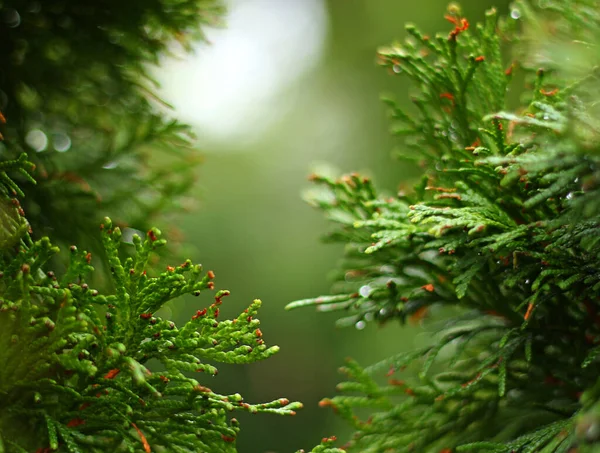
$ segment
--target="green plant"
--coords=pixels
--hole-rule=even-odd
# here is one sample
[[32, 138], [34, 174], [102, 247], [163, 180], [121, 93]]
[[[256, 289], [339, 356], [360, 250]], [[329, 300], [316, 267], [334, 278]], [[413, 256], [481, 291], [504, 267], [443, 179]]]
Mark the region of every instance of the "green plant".
[[[176, 44], [188, 49], [191, 43], [202, 38], [204, 25], [219, 25], [224, 8], [220, 0], [162, 0], [123, 2], [112, 0], [99, 1], [89, 0], [45, 1], [4, 0], [0, 4], [2, 18], [0, 29], [0, 109], [6, 121], [2, 128], [4, 140], [0, 147], [4, 160], [15, 159], [25, 151], [36, 166], [36, 186], [23, 178], [17, 181], [28, 196], [21, 201], [37, 238], [49, 234], [57, 244], [67, 246], [74, 242], [98, 252], [102, 250], [95, 231], [104, 216], [109, 215], [122, 226], [129, 225], [146, 232], [153, 222], [169, 220], [168, 214], [189, 206], [188, 191], [194, 180], [199, 156], [193, 148], [189, 128], [175, 119], [154, 92], [155, 84], [149, 68], [158, 62], [160, 57]], [[63, 220], [68, 217], [71, 228], [61, 228]]]
[[[232, 410], [290, 415], [302, 405], [283, 398], [262, 404], [248, 404], [239, 394], [221, 395], [204, 384], [218, 372], [213, 363], [245, 364], [267, 358], [279, 350], [265, 345], [256, 315], [261, 303], [257, 299], [234, 320], [219, 320], [219, 307], [228, 291], [217, 291], [213, 303], [197, 311], [180, 326], [160, 315], [163, 305], [186, 294], [200, 295], [214, 288], [214, 273], [188, 261], [160, 272], [155, 265], [166, 243], [158, 229], [148, 226], [159, 214], [180, 209], [194, 180], [194, 163], [198, 161], [186, 126], [171, 119], [157, 106], [147, 69], [174, 39], [184, 46], [202, 35], [200, 25], [214, 23], [223, 8], [217, 0], [101, 1], [0, 1], [0, 129], [0, 404], [0, 452], [226, 452], [235, 452], [239, 423], [228, 415]], [[61, 253], [55, 244], [71, 251]], [[116, 222], [104, 216], [110, 211]]]
[[[235, 320], [218, 321], [219, 307], [228, 291], [218, 291], [213, 304], [198, 311], [182, 327], [155, 314], [167, 302], [189, 292], [197, 296], [206, 290], [214, 289], [213, 274], [188, 260], [176, 267], [167, 266], [165, 272], [156, 272], [149, 263], [157, 248], [166, 245], [157, 229], [150, 230], [145, 240], [133, 235], [134, 255], [120, 259], [121, 231], [107, 218], [102, 225], [101, 232], [115, 291], [104, 295], [89, 287], [86, 277], [93, 270], [91, 254], [70, 246], [70, 265], [61, 277], [45, 270], [47, 262], [58, 250], [45, 238], [34, 242], [30, 238], [26, 221], [14, 206], [2, 232], [16, 247], [14, 254], [3, 254], [0, 309], [1, 335], [0, 406], [1, 410], [0, 443], [6, 451], [70, 451], [235, 451], [234, 443], [239, 429], [235, 419], [228, 420], [227, 413], [235, 410], [284, 414], [291, 414], [302, 405], [283, 399], [256, 405], [247, 404], [239, 394], [220, 395], [187, 374], [193, 372], [214, 376], [218, 370], [209, 362], [248, 363], [266, 358], [278, 351], [277, 347], [266, 348], [255, 316], [261, 303], [257, 299]], [[155, 360], [154, 374], [144, 365]], [[22, 160], [7, 165], [30, 164]]]
[[[339, 310], [346, 314], [337, 325], [362, 327], [368, 322], [383, 323], [433, 317], [440, 319], [431, 346], [401, 354], [364, 369], [352, 360], [341, 369], [347, 379], [337, 387], [341, 395], [321, 401], [349, 422], [355, 432], [344, 448], [348, 451], [375, 452], [408, 451], [442, 451], [543, 452], [597, 451], [600, 438], [599, 398], [600, 278], [600, 131], [598, 54], [600, 15], [596, 0], [551, 1], [515, 1], [510, 18], [499, 22], [495, 11], [487, 12], [484, 24], [472, 27], [454, 3], [446, 14], [454, 29], [430, 38], [409, 24], [407, 42], [380, 49], [379, 61], [392, 74], [410, 78], [417, 88], [408, 111], [389, 99], [394, 134], [405, 139], [406, 152], [401, 155], [421, 167], [424, 175], [411, 192], [388, 197], [378, 194], [371, 181], [356, 174], [336, 179], [312, 175], [323, 191], [311, 200], [337, 225], [326, 239], [347, 244], [335, 294], [294, 302], [287, 307], [316, 306], [322, 311]], [[518, 107], [509, 108], [518, 91]]]

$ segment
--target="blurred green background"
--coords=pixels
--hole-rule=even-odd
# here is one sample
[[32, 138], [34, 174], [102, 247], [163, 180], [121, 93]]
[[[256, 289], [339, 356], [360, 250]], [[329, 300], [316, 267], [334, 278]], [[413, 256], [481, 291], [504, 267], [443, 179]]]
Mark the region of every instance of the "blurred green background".
[[[209, 385], [219, 392], [240, 392], [252, 403], [283, 397], [304, 402], [306, 408], [293, 417], [238, 415], [243, 427], [238, 446], [240, 452], [293, 452], [300, 448], [310, 449], [325, 436], [336, 435], [343, 440], [350, 434], [330, 410], [318, 408], [318, 401], [335, 393], [338, 368], [349, 355], [366, 365], [427, 340], [421, 326], [402, 328], [397, 325], [340, 330], [334, 328], [335, 314], [319, 314], [310, 309], [288, 312], [282, 308], [290, 301], [327, 293], [330, 286], [328, 275], [341, 255], [342, 247], [322, 244], [318, 239], [328, 228], [323, 216], [303, 202], [300, 194], [310, 186], [305, 177], [313, 170], [328, 165], [340, 172], [358, 171], [374, 177], [379, 188], [393, 194], [400, 183], [408, 183], [415, 171], [390, 158], [390, 151], [401, 144], [389, 135], [385, 109], [378, 99], [382, 93], [392, 93], [400, 100], [406, 99], [410, 88], [404, 78], [391, 75], [375, 65], [376, 48], [404, 37], [404, 22], [415, 22], [425, 33], [448, 32], [452, 26], [443, 19], [447, 0], [231, 0], [225, 28], [208, 32], [209, 45], [199, 45], [193, 55], [166, 57], [156, 72], [165, 99], [176, 107], [178, 117], [194, 126], [205, 160], [195, 192], [201, 207], [182, 219], [181, 228], [193, 246], [190, 257], [216, 272], [218, 288], [229, 288], [233, 295], [224, 301], [223, 316], [236, 316], [254, 297], [263, 299], [261, 322], [267, 345], [279, 344], [281, 352], [269, 360], [248, 366], [220, 367], [219, 378]], [[461, 7], [471, 23], [481, 21], [485, 10], [494, 5], [504, 14], [508, 11], [508, 0], [462, 0]], [[211, 303], [208, 298], [190, 300], [174, 309], [176, 319], [185, 319], [200, 304]]]

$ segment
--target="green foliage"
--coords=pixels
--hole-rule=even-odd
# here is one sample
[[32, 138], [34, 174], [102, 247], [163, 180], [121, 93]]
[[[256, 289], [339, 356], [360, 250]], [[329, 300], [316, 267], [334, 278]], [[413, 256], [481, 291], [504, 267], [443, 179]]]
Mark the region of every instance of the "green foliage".
[[[100, 253], [103, 249], [93, 233], [104, 216], [109, 214], [121, 225], [130, 225], [145, 232], [159, 216], [185, 208], [190, 203], [184, 196], [194, 181], [194, 174], [199, 157], [194, 153], [189, 128], [170, 118], [164, 104], [153, 92], [155, 85], [149, 71], [163, 53], [177, 44], [187, 50], [191, 42], [202, 37], [202, 27], [207, 24], [217, 24], [224, 7], [219, 0], [140, 0], [134, 1], [96, 0], [1, 0], [0, 5], [0, 109], [7, 121], [0, 130], [5, 139], [0, 149], [5, 159], [14, 159], [25, 151], [38, 168], [36, 186], [28, 185], [24, 179], [18, 182], [28, 195], [22, 202], [37, 238], [50, 234], [58, 245], [80, 244]], [[60, 228], [66, 216], [70, 219], [73, 229]]]
[[[310, 453], [343, 453], [344, 450], [337, 448], [333, 447], [333, 445], [337, 439], [333, 436], [328, 438], [323, 438], [321, 444], [315, 447]], [[304, 453], [304, 450], [300, 450], [296, 453]]]
[[[157, 249], [167, 244], [157, 229], [150, 230], [145, 239], [133, 235], [134, 254], [124, 260], [120, 259], [121, 231], [107, 218], [102, 225], [101, 236], [110, 267], [113, 293], [102, 294], [88, 285], [87, 278], [93, 270], [91, 253], [70, 247], [70, 265], [61, 277], [45, 270], [48, 260], [59, 251], [46, 237], [33, 242], [18, 204], [6, 210], [2, 231], [13, 250], [2, 254], [0, 289], [0, 435], [0, 444], [5, 452], [39, 451], [90, 452], [121, 451], [235, 451], [235, 440], [239, 429], [236, 419], [227, 420], [230, 411], [262, 412], [289, 415], [302, 405], [283, 398], [264, 404], [247, 404], [239, 394], [220, 395], [191, 377], [188, 373], [218, 374], [213, 362], [239, 364], [250, 363], [266, 358], [279, 351], [277, 346], [267, 348], [255, 316], [262, 302], [256, 300], [234, 320], [218, 321], [219, 307], [228, 291], [217, 291], [214, 304], [197, 311], [182, 327], [155, 314], [164, 304], [185, 294], [199, 295], [214, 288], [214, 273], [188, 261], [160, 272], [150, 266]], [[3, 165], [23, 170], [32, 164], [21, 159]], [[3, 189], [14, 187], [14, 182], [5, 175]], [[150, 361], [155, 361], [152, 373], [147, 367]]]
[[[283, 398], [260, 404], [249, 404], [238, 394], [220, 395], [207, 384], [217, 373], [216, 363], [247, 364], [267, 358], [279, 350], [265, 345], [256, 315], [262, 302], [255, 300], [234, 320], [219, 320], [219, 308], [228, 291], [217, 291], [212, 304], [198, 310], [182, 326], [160, 316], [164, 305], [186, 294], [200, 295], [214, 288], [214, 273], [188, 261], [160, 272], [156, 267], [159, 249], [167, 245], [159, 230], [148, 226], [155, 217], [182, 207], [194, 181], [196, 158], [187, 126], [169, 118], [153, 93], [149, 67], [176, 42], [187, 50], [191, 41], [202, 37], [202, 25], [215, 24], [223, 8], [219, 0], [67, 1], [0, 0], [0, 359], [0, 453], [101, 452], [235, 452], [239, 425], [229, 414], [234, 411], [291, 415], [302, 405]], [[131, 231], [148, 231], [144, 239]], [[69, 250], [65, 255], [55, 244]], [[80, 251], [73, 242], [90, 251]]]
[[[365, 369], [351, 361], [342, 370], [347, 380], [338, 386], [341, 395], [321, 402], [331, 407], [353, 427], [356, 433], [346, 445], [348, 452], [426, 451], [565, 452], [577, 445], [582, 451], [597, 451], [600, 435], [598, 379], [600, 287], [600, 174], [597, 48], [599, 42], [600, 18], [595, 0], [514, 2], [509, 20], [498, 22], [495, 11], [487, 12], [484, 24], [472, 27], [456, 5], [449, 6], [447, 17], [455, 29], [429, 38], [412, 25], [407, 26], [408, 40], [379, 50], [380, 63], [394, 75], [408, 76], [416, 87], [412, 110], [405, 110], [389, 99], [394, 134], [404, 138], [408, 152], [399, 156], [421, 165], [424, 175], [413, 191], [386, 198], [377, 193], [371, 181], [354, 174], [336, 180], [314, 174], [313, 179], [324, 190], [312, 200], [337, 225], [327, 240], [346, 243], [345, 259], [333, 295], [293, 302], [289, 308], [315, 304], [321, 311], [342, 310], [345, 315], [337, 324], [363, 326], [367, 322], [419, 320], [430, 315], [446, 317], [429, 347], [399, 355]], [[511, 109], [511, 91], [522, 91], [519, 108]], [[505, 61], [506, 43], [516, 58], [512, 64]], [[524, 91], [512, 80], [515, 71], [526, 84]], [[396, 379], [404, 371], [406, 379]]]

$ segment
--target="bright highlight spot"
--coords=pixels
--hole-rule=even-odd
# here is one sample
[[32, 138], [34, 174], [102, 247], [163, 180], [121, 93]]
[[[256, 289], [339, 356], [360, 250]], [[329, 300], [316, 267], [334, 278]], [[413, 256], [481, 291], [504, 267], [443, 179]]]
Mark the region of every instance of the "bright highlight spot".
[[288, 87], [316, 66], [322, 53], [327, 31], [327, 12], [322, 0], [235, 0], [230, 2], [225, 28], [206, 30], [210, 44], [202, 43], [197, 46], [194, 53], [180, 59], [170, 58], [162, 62], [162, 66], [157, 75], [162, 87], [162, 96], [175, 107], [179, 118], [195, 127], [202, 137], [217, 141], [247, 141], [264, 133], [282, 113], [291, 107], [282, 92]]
[[33, 149], [38, 152], [44, 151], [48, 145], [48, 139], [45, 133], [39, 129], [31, 129], [27, 134], [25, 138], [26, 143]]
[[69, 150], [71, 146], [71, 140], [69, 136], [63, 133], [58, 133], [53, 135], [53, 145], [55, 150], [59, 152], [65, 152]]

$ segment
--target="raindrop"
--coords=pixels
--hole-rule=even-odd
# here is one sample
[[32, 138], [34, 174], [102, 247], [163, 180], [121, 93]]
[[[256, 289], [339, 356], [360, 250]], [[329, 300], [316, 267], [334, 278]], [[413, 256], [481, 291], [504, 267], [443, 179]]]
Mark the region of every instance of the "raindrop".
[[103, 166], [104, 169], [113, 169], [117, 167], [118, 166], [118, 162], [116, 161], [113, 161], [109, 162], [104, 165]]
[[521, 12], [517, 9], [513, 9], [511, 12], [511, 18], [515, 19], [513, 20], [518, 20], [521, 16]]
[[387, 315], [388, 314], [388, 310], [385, 308], [381, 308], [379, 311], [379, 316], [383, 317]]
[[47, 147], [48, 143], [48, 139], [45, 133], [38, 129], [31, 129], [27, 134], [25, 138], [26, 143], [33, 149], [38, 152], [44, 151]]
[[403, 70], [401, 66], [396, 64], [396, 65], [392, 66], [394, 67], [392, 68], [394, 72], [398, 74], [402, 73]]
[[363, 330], [366, 326], [366, 322], [362, 320], [360, 321], [359, 321], [355, 324], [355, 328], [358, 330]]
[[372, 312], [367, 312], [364, 317], [366, 321], [372, 321], [374, 318], [374, 313]]
[[525, 281], [525, 284], [529, 284], [530, 282], [529, 278], [528, 280], [527, 278]]
[[573, 192], [568, 193], [565, 197], [566, 199], [571, 200], [573, 197]]
[[13, 28], [17, 27], [21, 24], [21, 19], [20, 15], [17, 10], [10, 8], [3, 10], [2, 17], [3, 21], [5, 22], [8, 27]]
[[360, 286], [359, 293], [360, 295], [365, 298], [369, 296], [371, 289], [369, 285], [365, 285], [361, 287]]
[[69, 150], [72, 144], [71, 140], [69, 136], [63, 133], [58, 133], [53, 135], [53, 146], [56, 151], [61, 152], [65, 152]]

